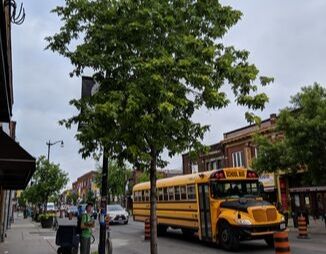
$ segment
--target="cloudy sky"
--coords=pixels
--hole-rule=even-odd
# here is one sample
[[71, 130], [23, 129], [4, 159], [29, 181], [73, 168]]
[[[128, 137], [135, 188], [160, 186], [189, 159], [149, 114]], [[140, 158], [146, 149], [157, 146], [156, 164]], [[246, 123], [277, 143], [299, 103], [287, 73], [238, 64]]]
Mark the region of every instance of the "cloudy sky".
[[[72, 116], [76, 112], [68, 103], [71, 99], [80, 97], [81, 89], [81, 78], [70, 78], [68, 74], [72, 69], [68, 60], [58, 55], [44, 49], [46, 45], [44, 38], [55, 33], [60, 25], [58, 18], [49, 12], [57, 5], [61, 5], [64, 1], [53, 0], [41, 1], [28, 1], [23, 1], [26, 13], [26, 21], [20, 26], [12, 25], [13, 68], [14, 82], [14, 106], [13, 119], [17, 121], [17, 139], [23, 147], [36, 157], [47, 154], [46, 141], [65, 140], [63, 149], [58, 145], [51, 147], [50, 160], [61, 165], [64, 170], [68, 172], [71, 182], [84, 173], [95, 168], [96, 164], [92, 159], [83, 160], [78, 153], [79, 144], [74, 138], [77, 129], [68, 130], [58, 125], [58, 120]], [[293, 0], [289, 1], [273, 0], [265, 0], [229, 1], [223, 0], [223, 3], [228, 4], [243, 12], [242, 20], [233, 27], [224, 39], [225, 43], [251, 52], [250, 61], [256, 64], [262, 75], [275, 77], [275, 82], [263, 90], [270, 96], [270, 101], [265, 110], [258, 113], [262, 118], [266, 118], [272, 113], [277, 113], [279, 109], [287, 106], [290, 96], [298, 92], [302, 86], [312, 84], [316, 81], [321, 84], [326, 85], [326, 22], [325, 18], [326, 6], [326, 0]], [[204, 143], [209, 144], [216, 143], [222, 139], [223, 133], [243, 126], [247, 124], [244, 118], [245, 109], [239, 108], [232, 104], [228, 108], [218, 111], [208, 111], [204, 109], [196, 113], [195, 120], [211, 125], [210, 132], [205, 136]], [[170, 159], [169, 168], [182, 168], [181, 155]], [[23, 0], [17, 0], [18, 4]]]

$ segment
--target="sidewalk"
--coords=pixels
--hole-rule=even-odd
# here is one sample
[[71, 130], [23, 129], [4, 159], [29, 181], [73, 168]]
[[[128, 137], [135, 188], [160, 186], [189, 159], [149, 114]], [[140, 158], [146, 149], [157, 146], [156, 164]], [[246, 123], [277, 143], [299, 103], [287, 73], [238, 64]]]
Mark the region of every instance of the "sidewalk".
[[290, 218], [288, 226], [289, 230], [289, 238], [290, 242], [291, 250], [293, 250], [293, 253], [300, 253], [299, 249], [300, 250], [304, 250], [308, 253], [312, 251], [323, 253], [325, 253], [326, 245], [326, 232], [325, 223], [321, 219], [317, 220], [314, 220], [310, 217], [308, 229], [308, 239], [298, 239], [298, 228], [293, 227], [293, 220], [291, 219]]
[[[325, 222], [321, 219], [314, 220], [312, 217], [309, 217], [308, 233], [312, 234], [323, 235], [324, 235], [326, 239], [326, 231]], [[295, 228], [293, 225], [293, 220], [291, 217], [288, 222], [288, 226], [290, 230], [290, 231], [294, 231], [297, 232], [298, 230], [298, 228]]]
[[17, 214], [14, 222], [11, 227], [7, 232], [7, 236], [4, 242], [0, 244], [0, 254], [17, 254], [21, 253], [26, 254], [53, 254], [57, 253], [57, 246], [55, 246], [55, 232], [51, 229], [42, 229], [39, 224], [32, 222], [30, 218], [24, 219], [21, 214]]

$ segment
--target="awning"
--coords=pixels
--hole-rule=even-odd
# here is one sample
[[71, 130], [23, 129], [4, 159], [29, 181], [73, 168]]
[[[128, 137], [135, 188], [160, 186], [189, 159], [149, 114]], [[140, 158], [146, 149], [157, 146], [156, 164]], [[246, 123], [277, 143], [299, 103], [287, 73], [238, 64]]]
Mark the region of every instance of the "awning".
[[27, 185], [35, 170], [35, 158], [33, 157], [27, 152], [17, 143], [7, 135], [4, 131], [0, 129], [0, 186], [4, 189], [10, 189], [14, 190], [19, 189], [25, 189]]
[[317, 186], [311, 187], [307, 186], [309, 187], [301, 187], [293, 188], [289, 188], [289, 190], [291, 193], [300, 192], [311, 192], [326, 191], [326, 186]]

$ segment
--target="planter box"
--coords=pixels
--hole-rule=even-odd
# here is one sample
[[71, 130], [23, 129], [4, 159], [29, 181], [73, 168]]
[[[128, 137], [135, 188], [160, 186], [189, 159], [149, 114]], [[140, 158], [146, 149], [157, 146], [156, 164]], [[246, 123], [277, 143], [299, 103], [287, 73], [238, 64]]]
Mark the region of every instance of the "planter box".
[[42, 228], [51, 228], [53, 225], [53, 217], [49, 217], [48, 219], [43, 219], [41, 220], [41, 224]]

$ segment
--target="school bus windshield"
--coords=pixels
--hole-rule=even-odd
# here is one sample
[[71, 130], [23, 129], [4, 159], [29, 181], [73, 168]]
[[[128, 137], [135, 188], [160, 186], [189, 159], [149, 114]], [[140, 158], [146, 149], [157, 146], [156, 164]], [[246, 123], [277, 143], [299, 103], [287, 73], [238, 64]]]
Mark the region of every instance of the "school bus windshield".
[[211, 184], [211, 197], [214, 198], [246, 198], [255, 197], [259, 195], [258, 181], [254, 181], [250, 180], [252, 181], [228, 181], [224, 182], [218, 181], [212, 181]]

